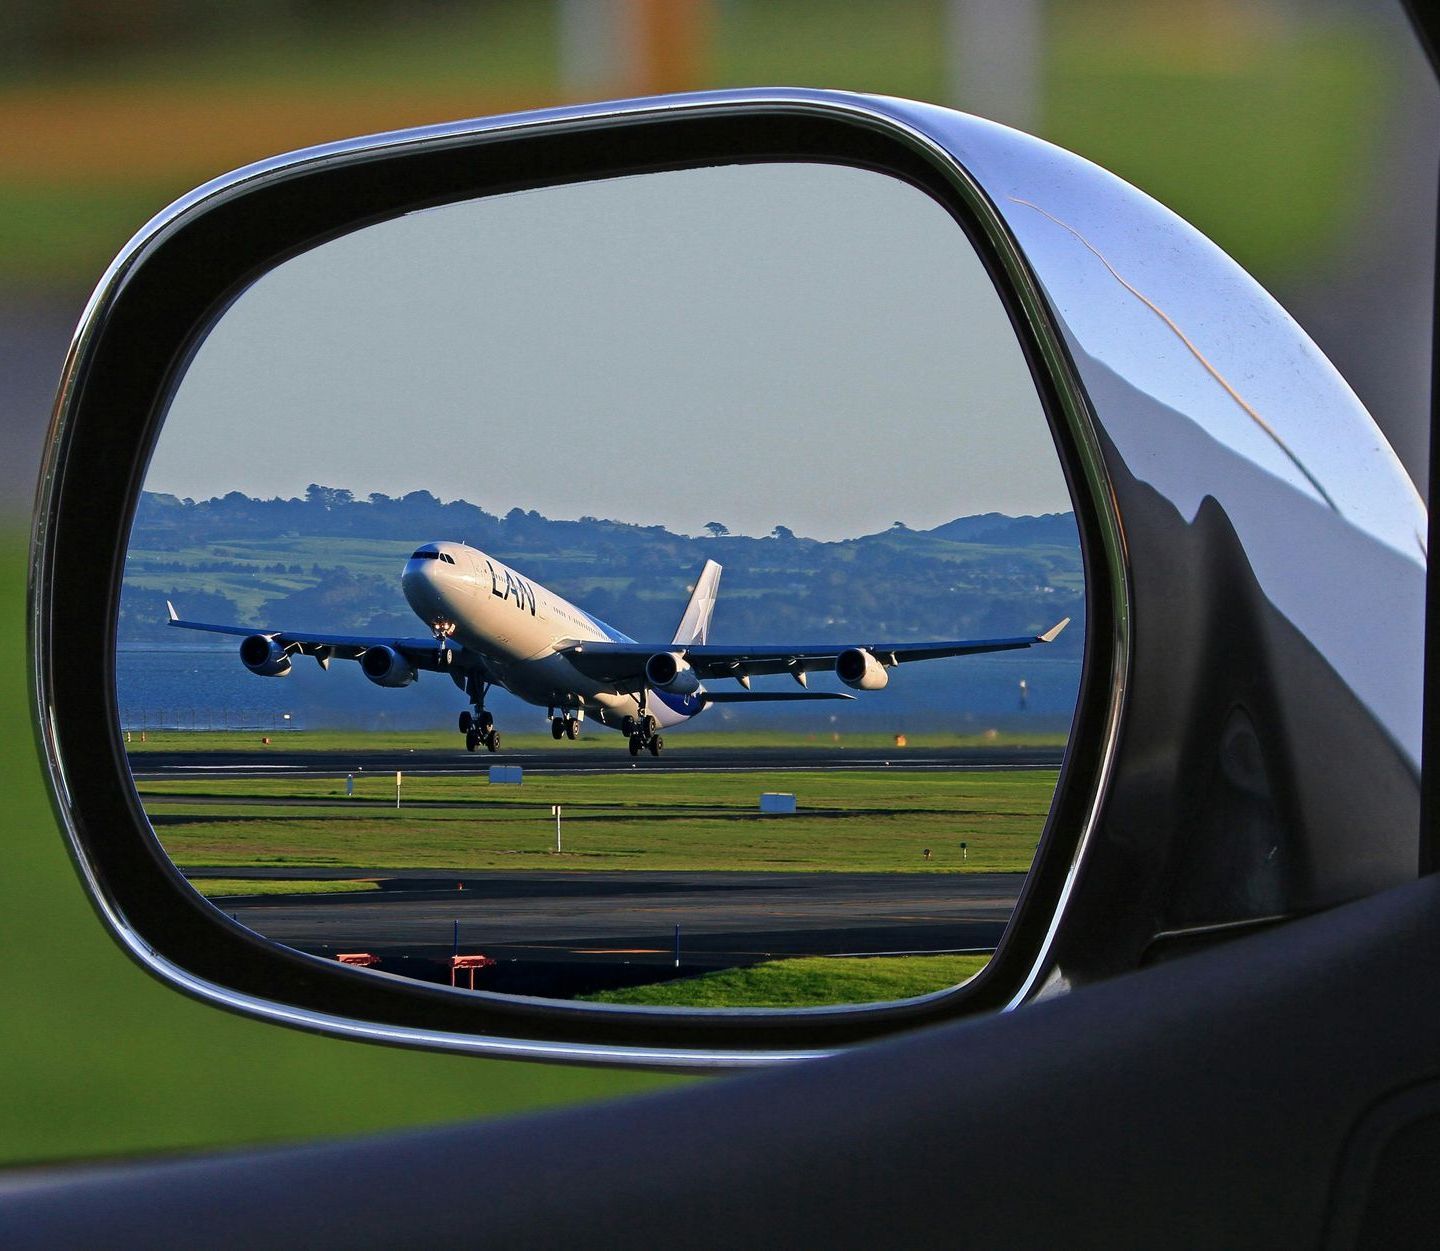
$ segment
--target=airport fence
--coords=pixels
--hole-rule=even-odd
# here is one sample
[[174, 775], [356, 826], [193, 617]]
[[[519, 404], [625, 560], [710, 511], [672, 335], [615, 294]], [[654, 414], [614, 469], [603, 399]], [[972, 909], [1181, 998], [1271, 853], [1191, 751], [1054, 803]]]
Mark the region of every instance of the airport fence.
[[121, 729], [127, 733], [163, 730], [180, 731], [256, 731], [280, 733], [304, 729], [304, 717], [300, 714], [267, 709], [203, 706], [187, 706], [128, 709], [121, 714]]

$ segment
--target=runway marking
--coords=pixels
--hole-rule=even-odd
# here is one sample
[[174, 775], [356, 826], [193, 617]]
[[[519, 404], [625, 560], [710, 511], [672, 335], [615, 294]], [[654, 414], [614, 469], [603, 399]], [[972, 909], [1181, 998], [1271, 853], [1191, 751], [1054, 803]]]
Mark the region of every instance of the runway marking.
[[667, 954], [670, 949], [666, 948], [633, 948], [629, 949], [617, 948], [569, 948], [570, 954]]
[[[350, 770], [314, 770], [301, 765], [168, 765], [155, 770], [132, 770], [132, 776], [138, 780], [161, 780], [170, 773], [184, 771], [198, 777], [208, 774], [227, 774], [242, 775], [247, 772], [282, 771], [298, 779], [330, 779], [346, 777]], [[745, 774], [750, 773], [817, 773], [877, 770], [885, 766], [877, 762], [857, 762], [840, 764], [776, 766], [756, 765], [718, 766], [688, 763], [649, 769], [651, 773]], [[1057, 764], [959, 764], [944, 762], [915, 762], [896, 768], [897, 772], [947, 771], [952, 772], [1011, 772], [1055, 770]], [[629, 770], [618, 764], [613, 766], [567, 767], [523, 766], [534, 776], [561, 776], [627, 774]], [[486, 772], [468, 769], [418, 768], [405, 771], [412, 777], [468, 777], [485, 780]], [[377, 769], [370, 771], [382, 776], [386, 771]]]
[[304, 766], [296, 764], [245, 764], [241, 765], [168, 765], [163, 767], [163, 771], [227, 772], [276, 770], [297, 771], [302, 770]]

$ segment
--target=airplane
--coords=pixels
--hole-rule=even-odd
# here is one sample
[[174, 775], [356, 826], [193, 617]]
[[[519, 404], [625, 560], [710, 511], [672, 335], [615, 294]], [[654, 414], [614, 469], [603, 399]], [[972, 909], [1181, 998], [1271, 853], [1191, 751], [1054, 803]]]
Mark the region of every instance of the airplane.
[[[421, 639], [264, 630], [183, 620], [167, 600], [169, 626], [241, 636], [240, 660], [254, 674], [271, 677], [288, 675], [295, 655], [311, 656], [327, 671], [333, 658], [356, 660], [369, 681], [383, 687], [405, 687], [416, 681], [421, 670], [447, 674], [472, 702], [458, 721], [468, 751], [499, 751], [500, 735], [485, 705], [486, 694], [497, 685], [532, 704], [548, 708], [552, 737], [575, 739], [587, 714], [622, 733], [633, 757], [646, 750], [658, 757], [664, 745], [660, 730], [689, 720], [714, 704], [855, 698], [847, 693], [805, 690], [809, 672], [832, 670], [852, 690], [879, 690], [888, 683], [888, 668], [905, 662], [1016, 649], [1052, 642], [1069, 623], [1068, 617], [1038, 636], [959, 641], [799, 645], [721, 646], [708, 641], [722, 566], [707, 559], [671, 641], [639, 643], [491, 556], [462, 543], [432, 542], [417, 548], [404, 567], [400, 586], [411, 608], [432, 633]], [[798, 691], [751, 691], [752, 676], [787, 673], [803, 688]], [[742, 690], [708, 690], [705, 680], [735, 679]]]

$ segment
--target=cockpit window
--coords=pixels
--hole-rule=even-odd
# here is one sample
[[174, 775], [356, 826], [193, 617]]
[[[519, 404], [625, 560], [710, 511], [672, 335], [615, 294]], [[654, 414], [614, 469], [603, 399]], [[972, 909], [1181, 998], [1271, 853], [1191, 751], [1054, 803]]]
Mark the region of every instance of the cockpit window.
[[431, 549], [421, 548], [412, 553], [412, 559], [427, 559], [432, 560], [441, 558], [441, 553]]

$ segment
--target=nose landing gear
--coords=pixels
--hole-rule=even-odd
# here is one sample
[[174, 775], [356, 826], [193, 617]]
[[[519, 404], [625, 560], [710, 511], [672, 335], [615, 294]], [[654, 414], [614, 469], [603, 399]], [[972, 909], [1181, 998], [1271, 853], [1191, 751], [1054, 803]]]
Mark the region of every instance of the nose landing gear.
[[568, 714], [564, 716], [551, 716], [551, 729], [552, 737], [558, 741], [563, 737], [572, 740], [578, 739], [580, 730], [580, 719], [576, 716]]

